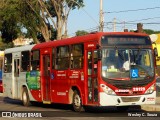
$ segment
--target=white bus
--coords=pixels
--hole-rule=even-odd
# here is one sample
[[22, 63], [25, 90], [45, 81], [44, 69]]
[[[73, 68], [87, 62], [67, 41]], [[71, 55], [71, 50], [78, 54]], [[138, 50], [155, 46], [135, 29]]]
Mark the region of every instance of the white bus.
[[15, 99], [21, 99], [22, 101], [22, 93], [24, 89], [27, 85], [26, 84], [26, 73], [27, 71], [30, 67], [30, 52], [34, 45], [28, 45], [26, 46], [13, 48], [7, 49], [4, 52], [5, 56], [4, 61], [3, 78], [3, 86], [4, 86], [3, 90], [3, 94], [6, 98], [7, 97]]

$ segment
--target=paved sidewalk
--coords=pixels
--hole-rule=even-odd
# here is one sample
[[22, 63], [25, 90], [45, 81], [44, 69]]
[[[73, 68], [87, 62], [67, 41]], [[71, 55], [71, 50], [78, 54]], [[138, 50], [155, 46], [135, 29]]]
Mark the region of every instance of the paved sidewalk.
[[159, 111], [160, 113], [160, 97], [157, 97], [156, 100], [156, 104], [154, 105], [142, 105], [141, 108], [142, 109], [146, 111]]

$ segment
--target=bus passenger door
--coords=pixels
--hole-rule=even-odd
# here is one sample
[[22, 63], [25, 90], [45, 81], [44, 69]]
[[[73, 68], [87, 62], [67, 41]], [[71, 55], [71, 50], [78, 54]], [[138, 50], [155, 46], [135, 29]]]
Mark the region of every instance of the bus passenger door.
[[51, 101], [50, 96], [50, 55], [48, 54], [46, 55], [42, 55], [42, 64], [43, 62], [42, 67], [42, 82], [41, 87], [42, 85], [42, 90], [43, 94], [42, 92], [43, 99], [43, 102], [46, 103], [50, 103], [50, 99]]
[[89, 50], [87, 56], [88, 54], [88, 60], [87, 58], [88, 62], [87, 66], [88, 68], [88, 72], [87, 74], [88, 78], [87, 76], [88, 80], [88, 104], [97, 104], [98, 102], [98, 81], [97, 74], [98, 70], [97, 72], [98, 66], [98, 62], [97, 53], [96, 49], [95, 51], [93, 50]]
[[12, 76], [13, 75], [12, 79], [13, 77], [12, 81], [13, 80], [12, 84], [13, 82], [12, 88], [12, 92], [13, 98], [17, 99], [18, 97], [19, 92], [18, 94], [19, 89], [18, 91], [18, 86], [20, 82], [19, 80], [20, 78], [19, 79], [20, 69], [20, 53], [13, 53], [13, 67], [15, 67], [11, 70], [14, 70], [11, 72], [13, 72]]

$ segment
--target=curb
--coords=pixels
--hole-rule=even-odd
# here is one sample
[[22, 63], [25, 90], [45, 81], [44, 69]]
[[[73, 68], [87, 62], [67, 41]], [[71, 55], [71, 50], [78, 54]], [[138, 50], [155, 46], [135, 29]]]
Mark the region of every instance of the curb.
[[160, 111], [160, 105], [141, 105], [141, 109], [147, 111]]
[[147, 111], [160, 111], [160, 97], [158, 97], [160, 96], [156, 97], [156, 104], [152, 105], [141, 105], [141, 109]]
[[3, 96], [3, 93], [0, 93], [0, 96]]

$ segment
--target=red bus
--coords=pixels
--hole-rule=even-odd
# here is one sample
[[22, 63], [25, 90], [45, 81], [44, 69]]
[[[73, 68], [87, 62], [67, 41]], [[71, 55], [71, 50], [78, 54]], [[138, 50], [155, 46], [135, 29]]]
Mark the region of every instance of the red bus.
[[150, 104], [155, 104], [156, 94], [155, 81], [155, 60], [154, 51], [152, 47], [151, 41], [148, 35], [144, 34], [128, 32], [98, 32], [82, 36], [48, 42], [35, 45], [6, 49], [5, 54], [3, 86], [4, 86], [4, 95], [16, 99], [21, 99], [24, 105], [28, 106], [31, 101], [43, 102], [45, 104], [57, 103], [68, 104], [72, 104], [75, 111], [81, 111], [84, 106], [117, 106], [118, 109], [126, 109], [131, 106], [135, 105]]

